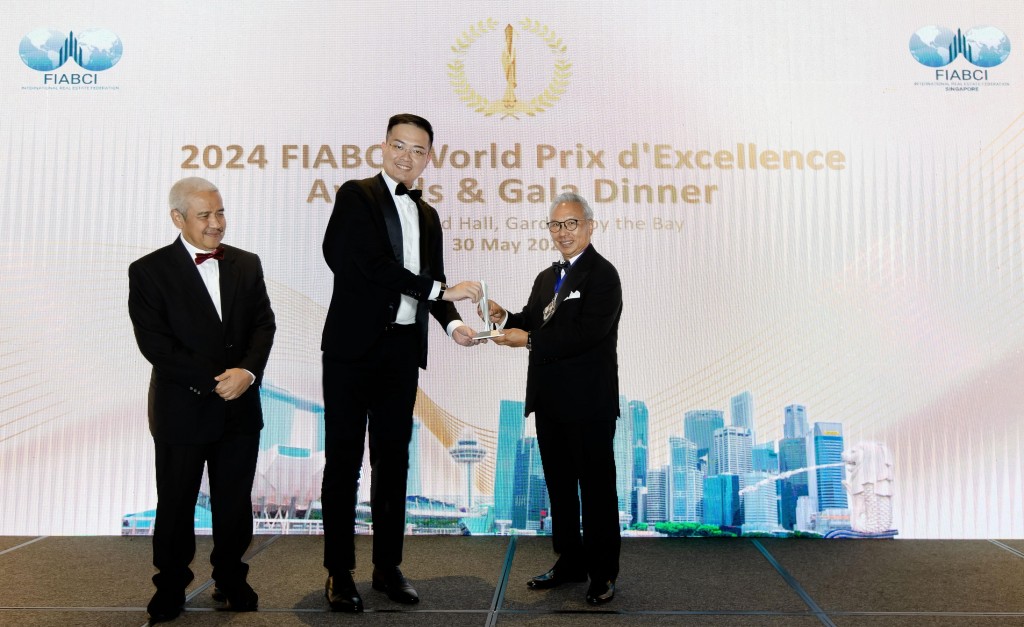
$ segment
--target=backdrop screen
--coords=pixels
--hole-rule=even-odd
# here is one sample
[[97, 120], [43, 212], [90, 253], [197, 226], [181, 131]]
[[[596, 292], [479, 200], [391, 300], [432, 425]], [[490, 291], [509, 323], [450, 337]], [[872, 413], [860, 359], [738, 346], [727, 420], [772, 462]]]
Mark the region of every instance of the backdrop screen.
[[[1024, 225], [1024, 50], [1024, 16], [1016, 2], [778, 2], [764, 7], [737, 1], [693, 2], [473, 2], [445, 7], [430, 2], [180, 2], [147, 4], [111, 1], [19, 3], [6, 9], [0, 29], [0, 460], [0, 535], [149, 533], [156, 501], [153, 450], [146, 414], [150, 366], [137, 349], [127, 311], [127, 264], [178, 237], [168, 214], [167, 191], [182, 176], [203, 176], [221, 188], [229, 221], [225, 242], [260, 254], [279, 328], [261, 392], [266, 420], [253, 499], [259, 531], [318, 533], [323, 437], [320, 336], [333, 284], [320, 247], [340, 184], [379, 173], [386, 122], [392, 113], [413, 112], [432, 121], [436, 135], [419, 187], [442, 217], [448, 280], [485, 280], [492, 299], [516, 311], [524, 305], [535, 276], [558, 257], [543, 225], [553, 196], [575, 190], [590, 199], [597, 221], [592, 243], [620, 271], [625, 295], [619, 342], [621, 409], [615, 443], [619, 503], [625, 534], [827, 534], [849, 528], [868, 484], [891, 515], [887, 527], [903, 538], [1024, 538], [1021, 417], [1024, 412]], [[531, 417], [522, 417], [528, 353], [488, 345], [460, 348], [432, 321], [429, 369], [421, 371], [409, 482], [411, 533], [548, 533], [551, 517]], [[200, 494], [196, 527], [208, 530], [210, 517]], [[457, 305], [468, 324], [481, 326], [472, 305]], [[874, 469], [873, 480], [854, 477], [856, 465]]]

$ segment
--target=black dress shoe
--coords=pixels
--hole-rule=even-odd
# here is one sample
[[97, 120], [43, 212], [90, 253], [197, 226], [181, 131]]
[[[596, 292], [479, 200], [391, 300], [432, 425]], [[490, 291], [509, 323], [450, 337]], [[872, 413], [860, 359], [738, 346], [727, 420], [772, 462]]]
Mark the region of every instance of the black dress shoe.
[[158, 589], [150, 601], [147, 607], [147, 612], [149, 615], [149, 622], [153, 624], [170, 621], [178, 617], [181, 613], [183, 609], [185, 601], [184, 591], [169, 593]]
[[587, 575], [585, 571], [559, 567], [557, 564], [545, 573], [532, 578], [527, 582], [527, 586], [532, 589], [546, 589], [553, 588], [566, 583], [575, 583], [587, 581]]
[[418, 594], [402, 573], [398, 566], [386, 568], [374, 568], [372, 579], [372, 586], [374, 590], [382, 591], [393, 601], [405, 604], [414, 604], [419, 602]]
[[332, 611], [356, 613], [363, 611], [363, 602], [355, 585], [352, 575], [349, 571], [342, 571], [339, 575], [329, 575], [325, 584], [325, 595]]
[[215, 587], [212, 596], [214, 600], [226, 603], [224, 607], [218, 609], [237, 612], [253, 612], [258, 610], [258, 595], [247, 582], [243, 581], [242, 582], [221, 587], [219, 586]]
[[615, 590], [615, 582], [611, 580], [607, 580], [603, 582], [592, 582], [588, 589], [586, 596], [587, 603], [594, 605], [599, 605], [611, 601], [614, 596]]

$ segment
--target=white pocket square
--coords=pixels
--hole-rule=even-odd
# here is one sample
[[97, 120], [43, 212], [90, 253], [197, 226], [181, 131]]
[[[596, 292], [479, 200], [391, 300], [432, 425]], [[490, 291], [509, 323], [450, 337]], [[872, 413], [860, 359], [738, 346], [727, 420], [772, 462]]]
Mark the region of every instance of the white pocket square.
[[575, 299], [581, 297], [581, 295], [579, 291], [572, 291], [566, 298], [565, 300]]

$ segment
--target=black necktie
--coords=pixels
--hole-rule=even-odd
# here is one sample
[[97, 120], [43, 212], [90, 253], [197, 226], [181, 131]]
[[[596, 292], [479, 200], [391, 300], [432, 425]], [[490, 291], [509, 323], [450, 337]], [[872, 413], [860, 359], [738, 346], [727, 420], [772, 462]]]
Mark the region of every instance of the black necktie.
[[219, 246], [213, 251], [202, 253], [196, 253], [196, 257], [195, 262], [198, 266], [208, 259], [222, 260], [224, 257], [224, 246]]
[[422, 190], [411, 190], [406, 187], [403, 183], [398, 183], [396, 187], [395, 194], [399, 196], [408, 194], [407, 195], [416, 202], [421, 198], [422, 194]]
[[555, 271], [557, 276], [561, 276], [561, 271], [567, 271], [571, 264], [567, 261], [557, 261], [552, 263], [552, 267]]

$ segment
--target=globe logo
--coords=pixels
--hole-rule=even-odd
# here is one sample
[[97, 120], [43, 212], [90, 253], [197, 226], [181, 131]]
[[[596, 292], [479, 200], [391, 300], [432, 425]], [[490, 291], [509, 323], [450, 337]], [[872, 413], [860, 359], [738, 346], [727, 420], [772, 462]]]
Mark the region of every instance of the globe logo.
[[975, 66], [985, 68], [997, 66], [1005, 61], [1009, 55], [1011, 48], [1009, 40], [1005, 34], [997, 28], [989, 26], [976, 26], [963, 33], [958, 28], [955, 33], [949, 28], [929, 24], [919, 29], [910, 37], [909, 48], [912, 56], [923, 65], [936, 68], [946, 66], [962, 55]]
[[910, 40], [910, 51], [913, 57], [920, 63], [929, 67], [942, 67], [949, 64], [953, 59], [951, 52], [954, 36], [950, 29], [939, 26], [924, 26], [913, 34]]
[[52, 72], [71, 60], [84, 69], [95, 72], [103, 71], [111, 68], [121, 59], [123, 52], [123, 45], [117, 34], [105, 29], [90, 29], [77, 34], [73, 32], [66, 35], [59, 31], [51, 29], [37, 29], [24, 36], [18, 49], [22, 60], [29, 68], [42, 72]]
[[1009, 55], [1011, 48], [1009, 40], [1001, 30], [990, 26], [977, 26], [967, 31], [965, 35], [968, 49], [971, 53], [969, 59], [971, 63], [979, 67], [994, 67], [1004, 62]]

